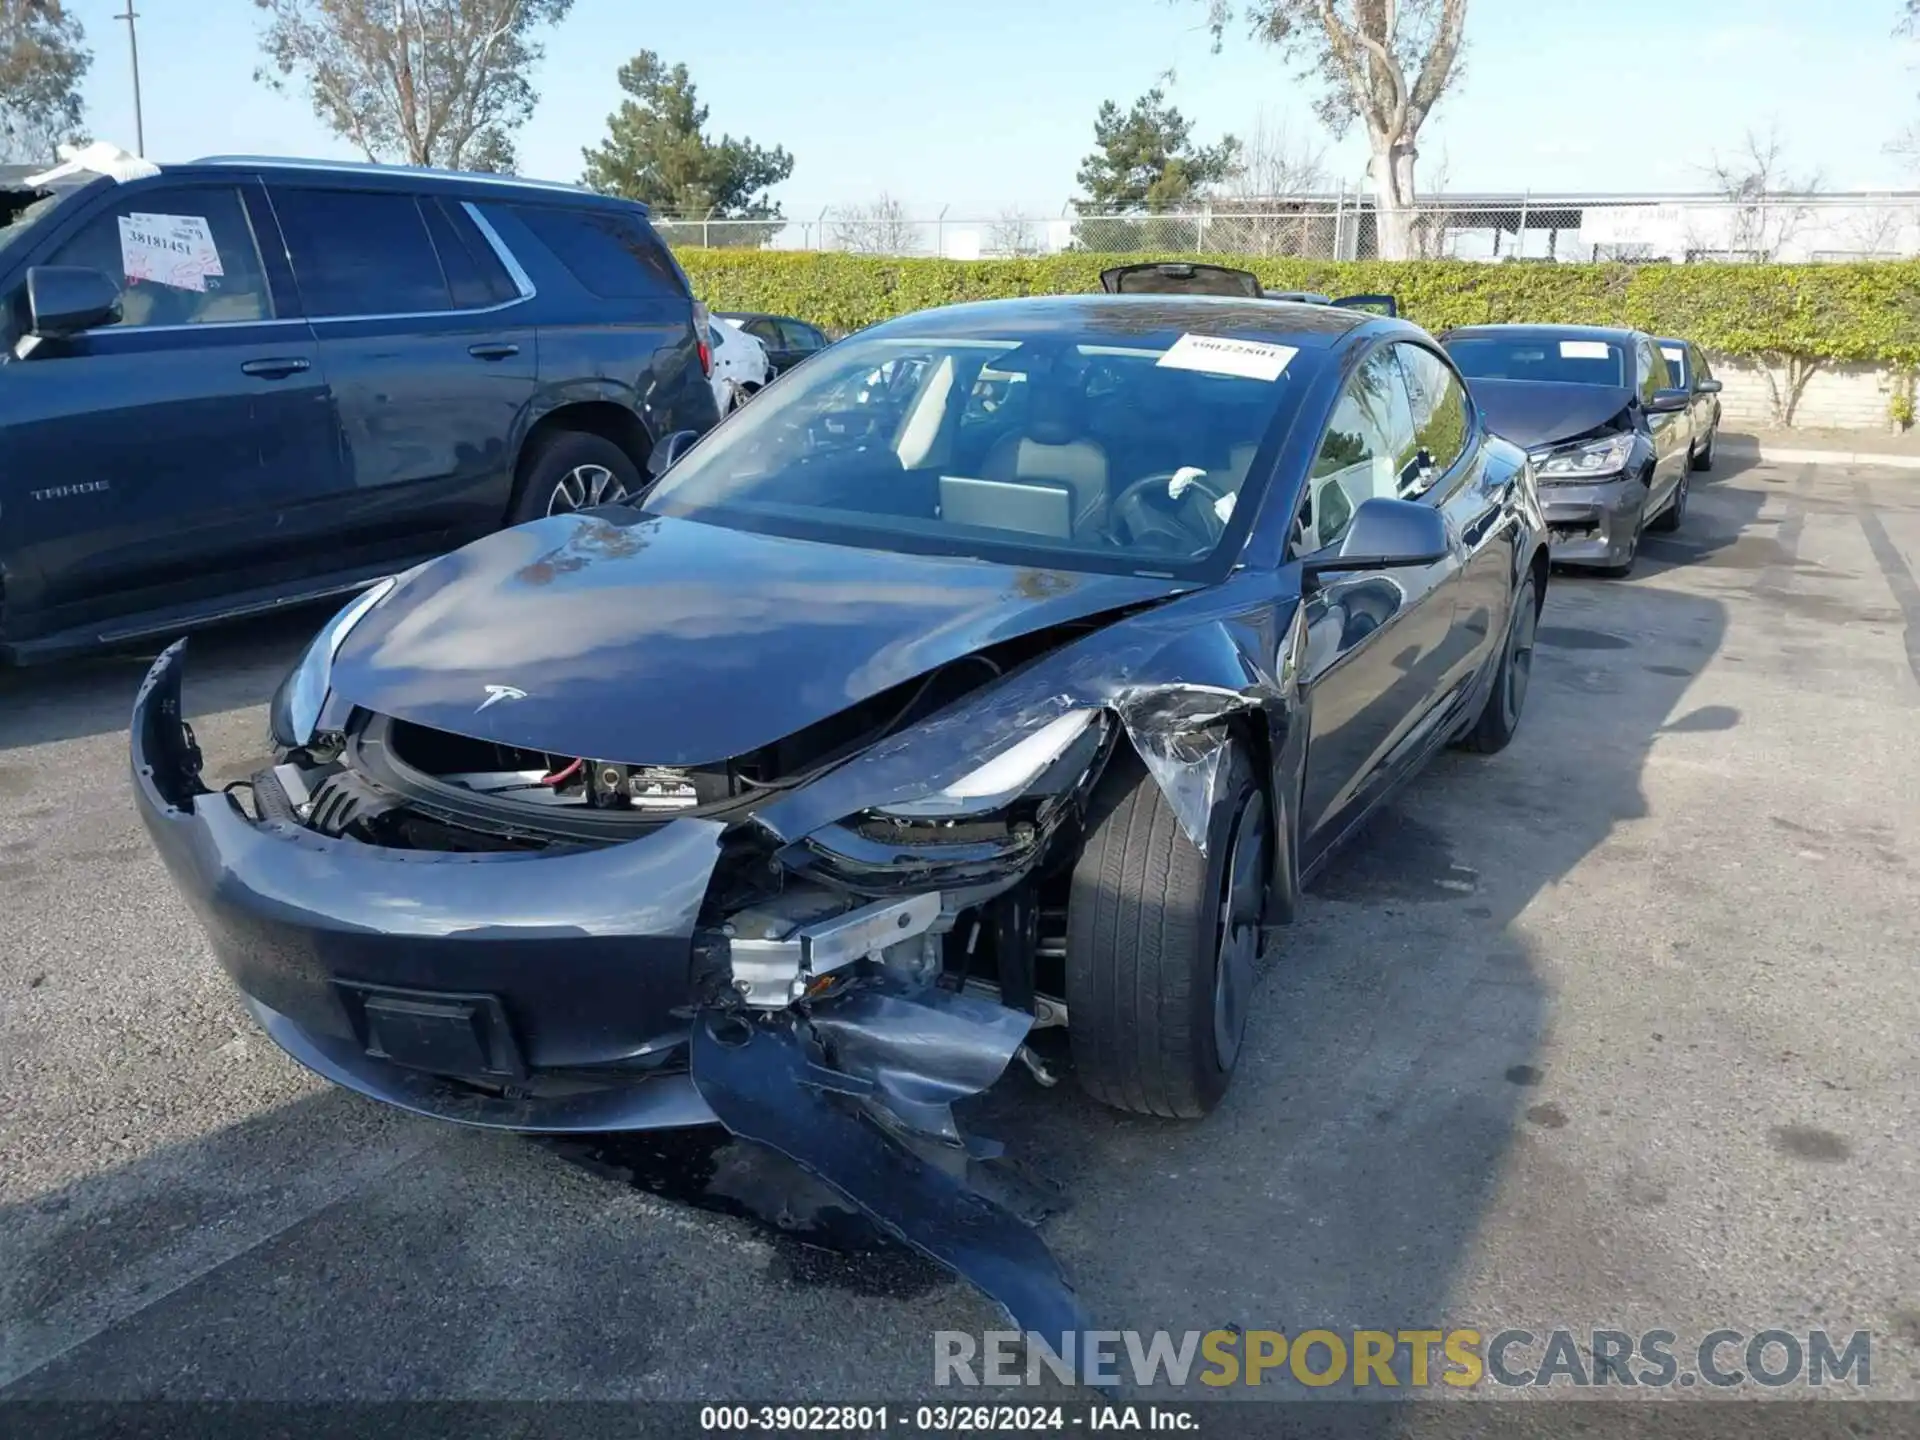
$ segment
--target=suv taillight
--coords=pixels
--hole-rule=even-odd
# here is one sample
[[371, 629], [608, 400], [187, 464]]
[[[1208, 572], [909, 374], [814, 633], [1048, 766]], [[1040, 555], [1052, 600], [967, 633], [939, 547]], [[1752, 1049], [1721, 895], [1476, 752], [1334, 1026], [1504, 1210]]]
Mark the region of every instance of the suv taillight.
[[708, 309], [702, 302], [693, 301], [693, 320], [699, 360], [703, 376], [711, 378], [713, 366], [713, 352], [710, 336], [711, 319]]

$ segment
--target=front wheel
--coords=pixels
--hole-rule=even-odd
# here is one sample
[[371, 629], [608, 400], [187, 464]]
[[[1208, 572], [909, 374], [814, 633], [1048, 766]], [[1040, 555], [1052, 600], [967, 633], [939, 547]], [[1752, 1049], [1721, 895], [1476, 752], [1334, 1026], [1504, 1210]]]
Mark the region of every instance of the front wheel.
[[1698, 472], [1706, 472], [1711, 470], [1714, 459], [1714, 449], [1717, 436], [1717, 428], [1708, 431], [1705, 447], [1695, 450], [1691, 460], [1691, 469]]
[[1686, 516], [1690, 492], [1690, 474], [1683, 473], [1672, 499], [1664, 511], [1647, 526], [1649, 530], [1660, 533], [1671, 533], [1680, 530]]
[[1194, 1119], [1212, 1110], [1227, 1089], [1244, 1037], [1273, 854], [1270, 809], [1247, 758], [1234, 746], [1223, 759], [1205, 855], [1191, 843], [1155, 781], [1130, 752], [1117, 756], [1094, 794], [1083, 848], [1072, 875], [1068, 917], [1066, 994], [1074, 1069], [1084, 1090], [1103, 1103], [1138, 1114]]

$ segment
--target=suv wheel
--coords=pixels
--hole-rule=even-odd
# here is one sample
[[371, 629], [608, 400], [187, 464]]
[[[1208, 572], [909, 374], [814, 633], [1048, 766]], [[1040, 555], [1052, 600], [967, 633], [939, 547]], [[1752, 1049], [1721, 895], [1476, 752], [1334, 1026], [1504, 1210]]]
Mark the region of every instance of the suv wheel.
[[616, 444], [600, 436], [582, 432], [562, 432], [543, 439], [523, 462], [521, 478], [509, 523], [517, 524], [551, 515], [564, 514], [622, 502], [637, 497], [643, 487], [640, 472], [630, 457]]

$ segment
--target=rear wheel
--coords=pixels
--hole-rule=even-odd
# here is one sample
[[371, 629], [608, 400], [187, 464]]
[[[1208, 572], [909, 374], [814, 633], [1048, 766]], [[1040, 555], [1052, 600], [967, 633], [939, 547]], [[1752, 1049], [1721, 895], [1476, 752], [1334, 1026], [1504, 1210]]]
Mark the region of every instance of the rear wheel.
[[639, 469], [625, 451], [606, 438], [586, 432], [564, 431], [542, 438], [523, 462], [522, 475], [508, 524], [517, 524], [551, 515], [569, 513], [636, 498], [643, 487]]
[[1495, 753], [1507, 747], [1516, 732], [1529, 687], [1539, 608], [1539, 600], [1535, 576], [1529, 572], [1516, 595], [1503, 650], [1487, 701], [1476, 723], [1463, 739], [1464, 748], [1485, 754]]
[[1073, 875], [1069, 905], [1066, 972], [1069, 1031], [1076, 1072], [1087, 1093], [1117, 1109], [1170, 1118], [1197, 1118], [1214, 1108], [1227, 1088], [1244, 1036], [1273, 851], [1269, 808], [1246, 757], [1235, 747], [1225, 757], [1205, 855], [1191, 843], [1158, 786], [1133, 755], [1118, 756], [1095, 794], [1085, 843]]

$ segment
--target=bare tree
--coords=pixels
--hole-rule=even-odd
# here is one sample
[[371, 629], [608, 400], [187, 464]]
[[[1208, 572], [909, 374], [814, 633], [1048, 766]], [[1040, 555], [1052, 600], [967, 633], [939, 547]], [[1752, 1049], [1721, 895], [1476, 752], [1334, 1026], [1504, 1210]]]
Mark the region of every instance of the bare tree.
[[1017, 208], [1002, 211], [989, 227], [986, 250], [995, 255], [1013, 258], [1034, 256], [1042, 253], [1043, 247], [1037, 230], [1033, 222], [1021, 215]]
[[372, 160], [396, 160], [417, 165], [508, 171], [514, 165], [513, 133], [529, 116], [537, 99], [529, 75], [544, 53], [531, 36], [567, 15], [573, 0], [254, 0], [269, 18], [261, 42], [269, 63], [256, 77], [278, 90], [290, 76], [301, 76], [318, 117]]
[[1365, 125], [1372, 154], [1368, 170], [1375, 196], [1382, 257], [1400, 259], [1414, 254], [1413, 225], [1418, 134], [1438, 101], [1463, 72], [1462, 56], [1468, 0], [1228, 0], [1207, 0], [1210, 24], [1217, 44], [1238, 15], [1256, 38], [1275, 46], [1323, 84], [1323, 94], [1315, 110], [1336, 136], [1357, 118]]
[[1238, 148], [1234, 167], [1222, 188], [1207, 200], [1206, 244], [1212, 249], [1268, 256], [1321, 256], [1331, 252], [1332, 216], [1316, 194], [1325, 187], [1324, 150], [1294, 136], [1283, 122], [1273, 123], [1263, 112], [1256, 120], [1253, 132]]
[[833, 248], [854, 253], [881, 255], [900, 255], [913, 253], [919, 249], [918, 227], [906, 217], [904, 205], [885, 191], [870, 205], [841, 207], [827, 216], [831, 228], [829, 242]]
[[[1764, 132], [1748, 129], [1740, 146], [1727, 155], [1715, 150], [1709, 163], [1699, 168], [1726, 203], [1713, 236], [1689, 234], [1689, 252], [1727, 251], [1725, 258], [1770, 262], [1777, 259], [1783, 247], [1803, 228], [1814, 211], [1807, 201], [1825, 188], [1824, 172], [1817, 170], [1795, 175], [1790, 172], [1776, 120]], [[1710, 243], [1694, 244], [1696, 237]]]
[[82, 139], [83, 102], [78, 89], [91, 63], [80, 22], [57, 0], [0, 0], [0, 163], [52, 162], [59, 142]]

